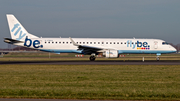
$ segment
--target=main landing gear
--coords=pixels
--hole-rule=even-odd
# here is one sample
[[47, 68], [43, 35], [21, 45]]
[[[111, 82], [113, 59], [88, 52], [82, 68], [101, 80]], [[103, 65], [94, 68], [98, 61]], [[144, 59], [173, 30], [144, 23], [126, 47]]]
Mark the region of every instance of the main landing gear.
[[90, 56], [89, 60], [90, 58], [90, 61], [95, 61], [96, 57], [94, 56]]
[[96, 60], [95, 54], [91, 54], [90, 59], [89, 57], [90, 61], [95, 61], [95, 58]]

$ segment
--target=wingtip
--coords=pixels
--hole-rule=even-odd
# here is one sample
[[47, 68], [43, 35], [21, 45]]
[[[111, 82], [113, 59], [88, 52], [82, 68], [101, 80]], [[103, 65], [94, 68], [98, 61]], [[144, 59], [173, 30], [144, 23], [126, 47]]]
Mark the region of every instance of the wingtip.
[[70, 37], [69, 37], [71, 41], [73, 44], [73, 45], [78, 46], [80, 46], [78, 44], [74, 42], [74, 40]]

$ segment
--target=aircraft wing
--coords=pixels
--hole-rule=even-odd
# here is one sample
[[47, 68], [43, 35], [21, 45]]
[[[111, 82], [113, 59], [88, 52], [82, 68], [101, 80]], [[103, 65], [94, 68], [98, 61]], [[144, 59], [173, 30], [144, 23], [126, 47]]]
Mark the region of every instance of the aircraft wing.
[[85, 45], [80, 45], [74, 42], [74, 41], [70, 36], [70, 39], [73, 44], [74, 45], [78, 47], [78, 50], [82, 50], [84, 54], [89, 54], [89, 55], [93, 53], [95, 53], [100, 50], [103, 50], [103, 48], [94, 47]]

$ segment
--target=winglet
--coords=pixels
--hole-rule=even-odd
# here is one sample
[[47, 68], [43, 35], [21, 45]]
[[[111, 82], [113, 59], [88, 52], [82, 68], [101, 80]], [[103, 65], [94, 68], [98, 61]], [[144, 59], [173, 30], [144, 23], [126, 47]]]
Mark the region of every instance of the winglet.
[[71, 37], [69, 37], [71, 41], [73, 44], [73, 45], [77, 46], [81, 46], [76, 43], [74, 41]]

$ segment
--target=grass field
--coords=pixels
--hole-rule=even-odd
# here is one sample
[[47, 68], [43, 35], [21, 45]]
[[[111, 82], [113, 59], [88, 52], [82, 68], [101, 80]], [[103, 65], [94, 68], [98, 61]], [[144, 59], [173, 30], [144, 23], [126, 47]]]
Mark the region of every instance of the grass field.
[[73, 65], [0, 65], [0, 98], [41, 98], [64, 99], [111, 99], [115, 100], [126, 99], [133, 99], [139, 100], [137, 99], [147, 100], [145, 99], [154, 100], [180, 100], [180, 66], [178, 65], [133, 65]]

